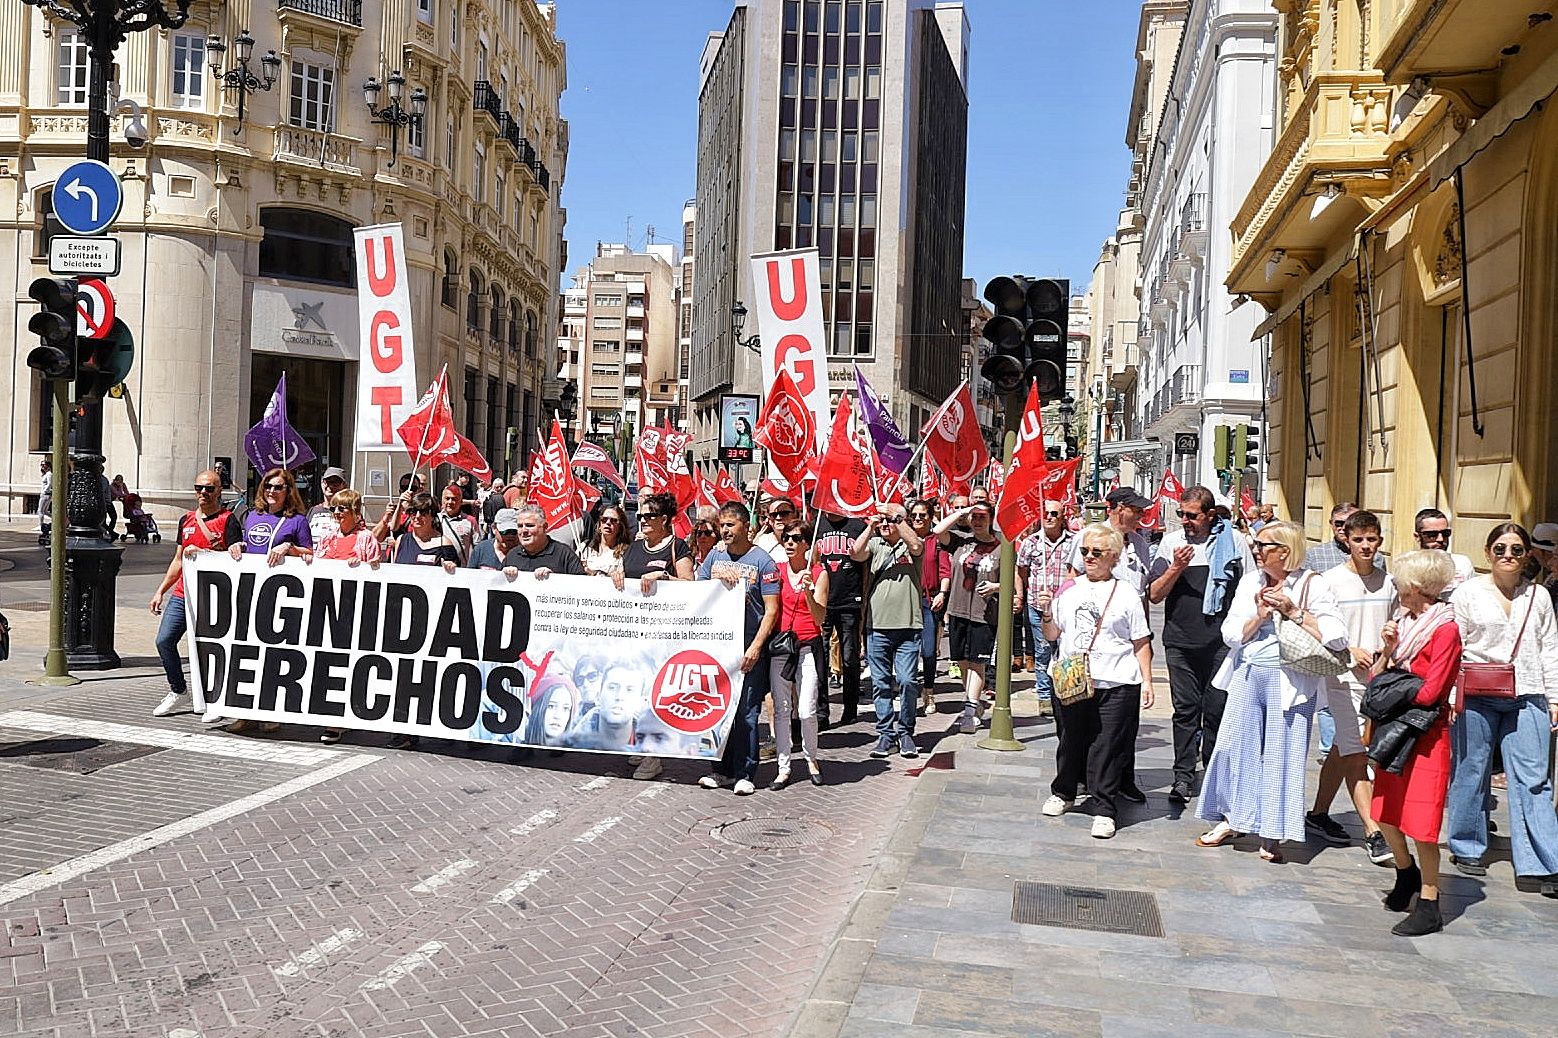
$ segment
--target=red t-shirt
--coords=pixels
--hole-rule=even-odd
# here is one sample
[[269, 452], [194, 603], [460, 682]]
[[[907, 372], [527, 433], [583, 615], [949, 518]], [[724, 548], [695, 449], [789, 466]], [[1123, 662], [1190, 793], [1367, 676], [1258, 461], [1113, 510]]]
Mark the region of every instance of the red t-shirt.
[[[223, 510], [211, 516], [203, 517], [204, 530], [195, 511], [188, 512], [179, 521], [176, 543], [181, 547], [211, 550], [225, 550], [233, 544], [244, 540], [241, 525], [231, 510]], [[174, 597], [183, 597], [184, 592], [182, 572], [170, 592]]]
[[[780, 563], [780, 602], [781, 610], [779, 630], [792, 630], [800, 641], [804, 642], [821, 636], [821, 630], [806, 601], [813, 591], [802, 591], [792, 585], [793, 572], [788, 562]], [[812, 568], [811, 573], [814, 583], [819, 577], [821, 566]]]

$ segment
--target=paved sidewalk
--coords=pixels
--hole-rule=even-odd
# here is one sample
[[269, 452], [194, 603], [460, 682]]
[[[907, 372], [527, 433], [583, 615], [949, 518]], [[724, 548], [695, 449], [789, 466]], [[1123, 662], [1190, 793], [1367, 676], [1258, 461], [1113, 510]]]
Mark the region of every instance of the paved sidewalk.
[[[800, 1038], [979, 1038], [983, 1036], [1352, 1035], [1551, 1035], [1558, 1030], [1558, 901], [1515, 892], [1506, 841], [1495, 839], [1495, 862], [1483, 881], [1451, 873], [1442, 882], [1447, 931], [1415, 940], [1391, 935], [1394, 916], [1379, 903], [1394, 874], [1369, 863], [1359, 847], [1290, 846], [1284, 866], [1260, 861], [1255, 839], [1208, 851], [1192, 845], [1204, 825], [1166, 802], [1171, 748], [1161, 710], [1143, 721], [1138, 762], [1147, 805], [1129, 805], [1113, 841], [1092, 840], [1085, 809], [1056, 820], [1038, 815], [1053, 772], [1053, 725], [1019, 727], [1027, 752], [1001, 754], [972, 748], [970, 737], [952, 736], [916, 785], [913, 798], [791, 1033]], [[1013, 886], [1019, 879], [1156, 894], [1165, 937], [1130, 936], [1012, 922]], [[1351, 810], [1340, 819], [1362, 835]], [[1496, 817], [1507, 834], [1508, 818], [1502, 807]]]

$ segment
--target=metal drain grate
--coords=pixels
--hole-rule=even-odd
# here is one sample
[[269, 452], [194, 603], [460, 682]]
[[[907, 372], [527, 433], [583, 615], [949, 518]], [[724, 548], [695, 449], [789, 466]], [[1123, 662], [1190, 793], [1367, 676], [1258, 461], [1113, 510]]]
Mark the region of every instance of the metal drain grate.
[[1100, 889], [1021, 881], [1014, 885], [1012, 915], [1013, 922], [1162, 938], [1164, 934], [1155, 895], [1141, 891]]
[[9, 603], [0, 608], [17, 612], [47, 612], [50, 608], [50, 602], [25, 601]]
[[159, 747], [75, 737], [59, 737], [0, 746], [0, 762], [12, 762], [32, 767], [87, 775], [106, 767], [161, 752], [163, 748]]
[[710, 834], [724, 842], [757, 849], [788, 849], [817, 846], [833, 837], [833, 831], [826, 826], [810, 820], [789, 818], [748, 818], [715, 825]]

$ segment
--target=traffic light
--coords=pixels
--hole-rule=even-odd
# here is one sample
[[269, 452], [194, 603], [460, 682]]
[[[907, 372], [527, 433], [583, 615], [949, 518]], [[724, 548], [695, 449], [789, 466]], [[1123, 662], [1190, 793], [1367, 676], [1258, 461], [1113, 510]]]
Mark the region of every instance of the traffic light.
[[77, 352], [75, 387], [75, 398], [78, 403], [92, 403], [101, 401], [122, 376], [114, 369], [113, 361], [119, 344], [110, 338], [96, 339], [81, 337], [76, 340]]
[[996, 277], [985, 286], [984, 297], [995, 311], [981, 334], [996, 349], [981, 367], [981, 374], [999, 395], [1015, 393], [1029, 382], [1036, 382], [1042, 404], [1058, 401], [1065, 395], [1067, 338], [1066, 331], [1069, 318], [1069, 282], [1064, 279], [1034, 279], [1017, 275]]
[[1233, 431], [1229, 426], [1220, 425], [1214, 428], [1214, 443], [1213, 454], [1214, 466], [1219, 472], [1224, 473], [1230, 472], [1233, 468]]
[[1258, 438], [1258, 426], [1242, 424], [1236, 428], [1234, 436], [1233, 457], [1234, 467], [1240, 470], [1255, 466], [1258, 460], [1259, 443]]
[[75, 279], [45, 278], [34, 279], [27, 293], [44, 308], [29, 320], [28, 330], [39, 336], [40, 344], [29, 352], [26, 363], [49, 380], [69, 377], [75, 363], [77, 310], [76, 305], [77, 283]]

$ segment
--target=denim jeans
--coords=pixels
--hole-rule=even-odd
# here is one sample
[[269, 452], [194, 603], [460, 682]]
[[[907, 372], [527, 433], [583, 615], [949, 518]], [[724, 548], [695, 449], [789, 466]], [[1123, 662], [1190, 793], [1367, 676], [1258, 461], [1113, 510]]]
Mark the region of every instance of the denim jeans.
[[1336, 726], [1334, 718], [1327, 705], [1322, 704], [1316, 715], [1317, 726], [1319, 734], [1318, 741], [1318, 755], [1324, 756], [1328, 754], [1335, 741]]
[[1026, 616], [1032, 633], [1035, 684], [1035, 693], [1042, 699], [1049, 699], [1053, 693], [1053, 683], [1048, 667], [1055, 654], [1055, 645], [1044, 638], [1038, 611], [1029, 605]]
[[1495, 745], [1501, 751], [1508, 782], [1506, 797], [1510, 816], [1512, 860], [1517, 876], [1543, 876], [1558, 873], [1558, 816], [1554, 812], [1553, 788], [1549, 773], [1550, 716], [1543, 696], [1523, 696], [1511, 699], [1470, 697], [1463, 715], [1451, 726], [1453, 770], [1448, 796], [1448, 846], [1453, 855], [1463, 858], [1482, 858], [1488, 846], [1487, 830], [1491, 758]]
[[183, 658], [181, 641], [187, 630], [185, 599], [181, 596], [166, 595], [163, 600], [161, 621], [155, 643], [159, 657], [165, 671], [170, 692], [181, 695], [188, 691], [183, 671]]
[[745, 674], [741, 695], [722, 757], [714, 769], [716, 773], [732, 778], [752, 780], [756, 774], [759, 756], [759, 721], [761, 706], [770, 689], [771, 659], [765, 651], [751, 671]]
[[[871, 631], [867, 644], [868, 664], [871, 672], [879, 741], [889, 745], [914, 734], [920, 688], [919, 673], [921, 640], [921, 631], [914, 629], [878, 630]], [[894, 694], [899, 694], [901, 700], [895, 712], [893, 703]]]

